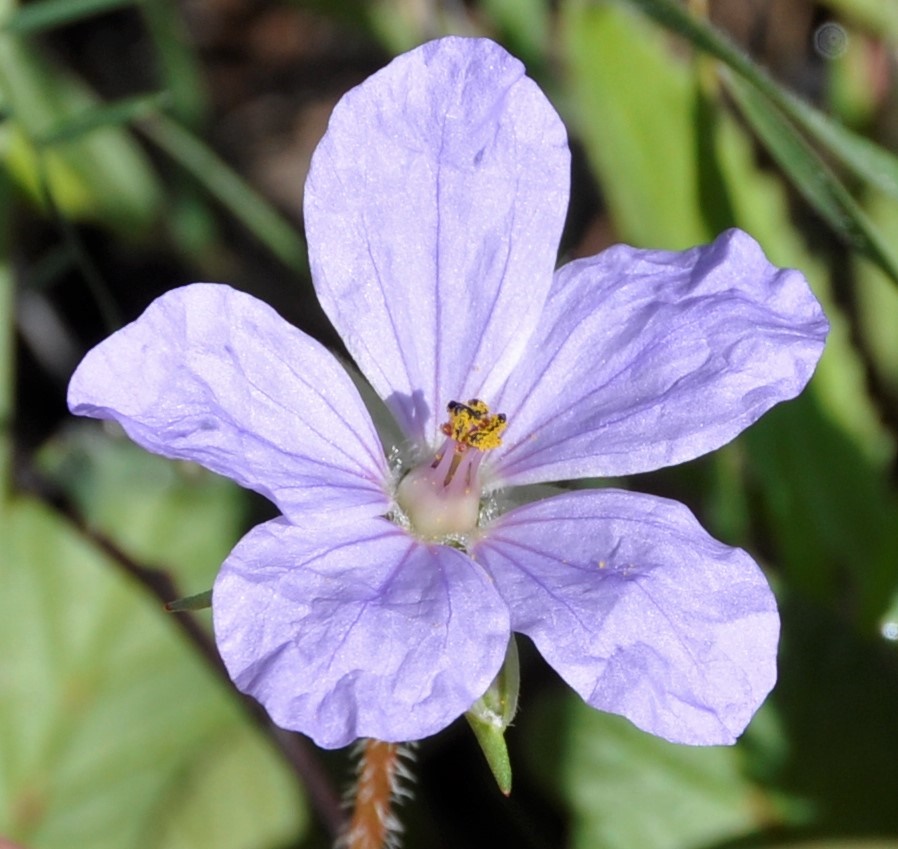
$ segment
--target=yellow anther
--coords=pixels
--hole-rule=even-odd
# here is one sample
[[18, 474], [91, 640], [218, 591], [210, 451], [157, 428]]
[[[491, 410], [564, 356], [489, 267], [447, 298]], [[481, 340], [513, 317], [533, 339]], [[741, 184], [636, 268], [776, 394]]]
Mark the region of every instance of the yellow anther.
[[491, 414], [486, 403], [478, 399], [471, 399], [466, 403], [451, 400], [447, 406], [449, 421], [443, 424], [441, 429], [444, 434], [456, 441], [455, 450], [460, 453], [471, 447], [484, 451], [495, 449], [502, 444], [501, 435], [507, 425], [506, 417], [503, 413]]

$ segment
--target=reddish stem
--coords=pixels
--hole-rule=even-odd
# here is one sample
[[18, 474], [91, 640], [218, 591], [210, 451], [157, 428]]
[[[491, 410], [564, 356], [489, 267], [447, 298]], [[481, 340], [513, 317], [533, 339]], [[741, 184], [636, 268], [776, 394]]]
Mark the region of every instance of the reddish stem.
[[351, 820], [341, 845], [347, 849], [381, 849], [393, 845], [390, 838], [395, 838], [398, 828], [398, 824], [392, 809], [400, 767], [400, 745], [369, 739], [364, 742], [354, 795], [354, 805]]

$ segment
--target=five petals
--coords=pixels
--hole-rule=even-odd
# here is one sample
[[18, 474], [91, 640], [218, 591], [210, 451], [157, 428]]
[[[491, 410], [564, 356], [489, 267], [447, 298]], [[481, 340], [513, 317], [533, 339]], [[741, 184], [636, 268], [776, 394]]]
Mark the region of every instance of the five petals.
[[[384, 450], [356, 389], [333, 355], [257, 300], [222, 285], [197, 284], [164, 294], [139, 319], [90, 352], [72, 378], [68, 400], [73, 413], [117, 420], [147, 450], [199, 463], [269, 497], [285, 515], [249, 531], [223, 565], [212, 596], [217, 643], [235, 684], [263, 703], [276, 723], [308, 734], [324, 747], [342, 746], [363, 735], [396, 742], [429, 736], [471, 707], [501, 667], [510, 630], [529, 634], [550, 664], [593, 706], [627, 716], [641, 728], [673, 741], [700, 744], [733, 742], [774, 683], [778, 619], [771, 590], [749, 555], [711, 539], [682, 504], [612, 489], [573, 493], [519, 507], [480, 528], [470, 551], [420, 540], [391, 521], [393, 482]], [[774, 268], [749, 235], [730, 230], [709, 246], [678, 253], [618, 247], [553, 271], [568, 199], [569, 157], [565, 127], [518, 61], [485, 39], [446, 38], [402, 55], [342, 99], [313, 158], [304, 201], [311, 267], [318, 296], [357, 364], [394, 415], [405, 437], [424, 451], [435, 447], [446, 402], [483, 397], [509, 417], [505, 444], [484, 464], [496, 487], [643, 471], [696, 457], [727, 442], [777, 402], [797, 395], [812, 374], [829, 328], [801, 274]]]

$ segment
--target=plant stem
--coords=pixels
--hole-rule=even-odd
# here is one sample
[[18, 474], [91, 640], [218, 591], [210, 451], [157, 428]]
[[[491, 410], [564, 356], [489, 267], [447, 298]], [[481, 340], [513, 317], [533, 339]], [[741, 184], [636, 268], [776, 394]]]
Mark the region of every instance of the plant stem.
[[398, 830], [398, 823], [392, 809], [396, 792], [397, 781], [402, 775], [400, 745], [369, 739], [362, 742], [362, 752], [354, 794], [353, 813], [346, 832], [338, 845], [343, 849], [379, 849], [395, 845], [393, 841]]

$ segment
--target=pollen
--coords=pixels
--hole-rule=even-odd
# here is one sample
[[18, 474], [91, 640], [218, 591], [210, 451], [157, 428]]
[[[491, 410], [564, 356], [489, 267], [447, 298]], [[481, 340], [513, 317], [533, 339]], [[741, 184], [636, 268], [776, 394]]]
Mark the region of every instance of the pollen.
[[470, 399], [465, 403], [450, 401], [446, 407], [450, 419], [441, 426], [442, 433], [455, 441], [455, 451], [460, 453], [470, 448], [475, 448], [480, 451], [489, 451], [502, 445], [501, 435], [508, 424], [504, 413], [490, 413], [488, 405], [480, 399]]

